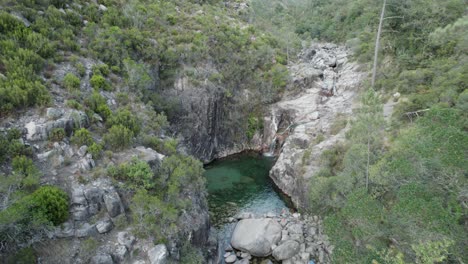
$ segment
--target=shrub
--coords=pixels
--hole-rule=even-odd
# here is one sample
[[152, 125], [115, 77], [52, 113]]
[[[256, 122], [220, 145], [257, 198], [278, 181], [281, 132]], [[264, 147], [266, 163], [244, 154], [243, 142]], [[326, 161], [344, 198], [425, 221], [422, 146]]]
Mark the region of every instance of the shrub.
[[70, 91], [75, 90], [80, 88], [80, 79], [72, 73], [67, 73], [63, 81], [63, 86]]
[[43, 186], [34, 192], [30, 197], [30, 205], [34, 219], [42, 219], [55, 225], [62, 223], [67, 220], [68, 216], [68, 196], [65, 192], [58, 188], [53, 186]]
[[111, 90], [111, 86], [103, 76], [99, 74], [93, 74], [92, 78], [90, 79], [90, 83], [93, 88], [97, 90], [101, 90], [109, 91]]
[[99, 75], [108, 76], [110, 72], [109, 66], [106, 64], [95, 64], [97, 65], [93, 65], [92, 69], [93, 75]]
[[110, 149], [115, 150], [120, 150], [124, 149], [128, 147], [132, 144], [132, 139], [134, 135], [132, 131], [124, 126], [122, 125], [114, 125], [109, 129], [108, 133], [104, 136], [104, 140], [106, 144]]
[[108, 169], [108, 174], [112, 177], [118, 180], [129, 182], [134, 188], [144, 188], [148, 190], [152, 189], [156, 186], [156, 182], [154, 179], [154, 173], [146, 161], [140, 161], [135, 158], [128, 163], [124, 163], [117, 166], [110, 166]]
[[94, 142], [88, 148], [88, 152], [92, 155], [93, 159], [97, 159], [101, 158], [103, 149], [102, 145]]
[[81, 128], [77, 130], [76, 130], [74, 134], [71, 139], [71, 142], [76, 145], [79, 146], [85, 145], [90, 146], [94, 143], [94, 140], [91, 135], [89, 131], [85, 128]]
[[49, 136], [49, 140], [53, 142], [59, 142], [63, 140], [65, 136], [65, 130], [62, 128], [54, 128], [51, 132]]
[[100, 94], [98, 92], [94, 92], [92, 95], [85, 100], [85, 104], [93, 111], [99, 114], [105, 121], [112, 113], [106, 102], [105, 98]]
[[66, 106], [77, 110], [82, 110], [83, 108], [83, 106], [78, 102], [75, 100], [71, 99], [66, 101]]
[[140, 125], [141, 121], [136, 117], [134, 113], [130, 112], [130, 110], [126, 109], [119, 109], [116, 113], [109, 118], [107, 122], [109, 126], [120, 125], [121, 125], [127, 128], [132, 131], [134, 135], [138, 135], [141, 129]]
[[31, 159], [24, 156], [13, 157], [12, 163], [13, 173], [18, 176], [21, 177], [21, 184], [25, 187], [29, 188], [33, 188], [39, 184], [40, 171], [36, 167]]
[[81, 63], [77, 63], [76, 62], [75, 67], [78, 73], [81, 77], [84, 77], [86, 73], [86, 69], [84, 65]]

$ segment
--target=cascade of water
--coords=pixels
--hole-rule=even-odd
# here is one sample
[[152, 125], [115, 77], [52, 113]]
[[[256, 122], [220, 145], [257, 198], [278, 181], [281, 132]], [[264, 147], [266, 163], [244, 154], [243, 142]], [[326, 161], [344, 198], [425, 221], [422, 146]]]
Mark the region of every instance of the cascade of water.
[[277, 137], [275, 136], [270, 144], [269, 149], [269, 151], [265, 153], [264, 152], [264, 156], [271, 157], [275, 155], [276, 145]]

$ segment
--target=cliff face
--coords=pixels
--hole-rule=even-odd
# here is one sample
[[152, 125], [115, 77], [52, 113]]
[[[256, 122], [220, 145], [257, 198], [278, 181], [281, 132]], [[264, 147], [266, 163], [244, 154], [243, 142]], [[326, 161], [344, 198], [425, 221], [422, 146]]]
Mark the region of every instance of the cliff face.
[[296, 206], [301, 207], [307, 204], [307, 187], [311, 177], [320, 169], [320, 156], [323, 151], [332, 147], [338, 142], [343, 140], [346, 129], [346, 120], [350, 118], [352, 110], [361, 82], [366, 75], [359, 71], [359, 66], [348, 59], [349, 53], [346, 48], [330, 44], [316, 44], [300, 53], [301, 59], [295, 64], [290, 67], [294, 89], [295, 93], [286, 94], [281, 101], [271, 106], [270, 115], [265, 118], [264, 137], [264, 142], [273, 142], [276, 146], [275, 150], [278, 158], [276, 163], [270, 172], [270, 176], [281, 190], [291, 197]]
[[252, 149], [259, 150], [261, 143], [259, 135], [255, 135], [250, 141], [246, 135], [247, 125], [247, 117], [253, 104], [247, 90], [240, 91], [236, 96], [227, 96], [222, 88], [218, 88], [213, 84], [208, 81], [198, 85], [189, 82], [187, 78], [181, 78], [175, 81], [174, 89], [167, 91], [167, 96], [177, 98], [181, 109], [181, 113], [173, 122], [173, 130], [176, 131], [186, 152], [194, 156], [207, 163], [217, 158], [225, 157], [229, 155]]

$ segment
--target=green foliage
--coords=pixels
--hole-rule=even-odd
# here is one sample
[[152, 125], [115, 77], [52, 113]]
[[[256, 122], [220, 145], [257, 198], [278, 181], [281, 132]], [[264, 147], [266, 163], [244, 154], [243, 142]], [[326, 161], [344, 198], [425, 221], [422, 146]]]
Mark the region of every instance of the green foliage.
[[41, 173], [35, 165], [31, 159], [24, 156], [18, 156], [13, 158], [12, 162], [13, 174], [21, 179], [21, 185], [26, 188], [32, 189], [38, 186]]
[[184, 188], [185, 189], [189, 186], [193, 192], [202, 192], [204, 188], [203, 168], [201, 162], [189, 156], [173, 155], [172, 156], [165, 158], [161, 166], [159, 184], [160, 190], [163, 190], [165, 194], [163, 200], [164, 201], [181, 208], [186, 208], [190, 204], [189, 197], [183, 197]]
[[93, 75], [101, 75], [106, 77], [110, 74], [110, 70], [108, 65], [106, 64], [95, 64], [94, 66], [93, 64], [92, 71]]
[[53, 186], [43, 186], [34, 192], [30, 197], [30, 209], [33, 215], [37, 219], [43, 219], [52, 224], [57, 225], [64, 222], [68, 217], [68, 196], [65, 192], [58, 188]]
[[102, 145], [95, 142], [93, 142], [88, 148], [87, 150], [92, 156], [94, 160], [100, 159], [102, 157], [102, 153], [103, 147]]
[[114, 125], [109, 129], [108, 133], [104, 135], [103, 139], [106, 144], [106, 146], [113, 150], [122, 150], [129, 147], [133, 142], [134, 133], [129, 129], [122, 125]]
[[80, 88], [80, 79], [77, 77], [72, 73], [67, 73], [64, 78], [63, 82], [63, 86], [67, 89], [71, 91], [75, 90]]
[[127, 182], [134, 188], [143, 188], [149, 190], [154, 189], [156, 185], [156, 181], [154, 179], [154, 173], [146, 161], [139, 161], [136, 157], [128, 163], [123, 163], [118, 166], [110, 166], [107, 171], [110, 176], [118, 180]]
[[91, 110], [98, 114], [105, 120], [109, 117], [112, 113], [109, 107], [106, 102], [106, 100], [102, 95], [97, 92], [93, 92], [87, 99], [86, 97], [85, 103]]
[[62, 141], [65, 137], [66, 136], [65, 131], [63, 128], [55, 128], [50, 132], [49, 136], [49, 140], [53, 142], [58, 142]]
[[23, 248], [19, 250], [15, 253], [11, 255], [6, 257], [6, 260], [5, 260], [7, 264], [26, 264], [35, 263], [37, 259], [37, 254], [32, 247], [28, 247], [27, 248]]
[[246, 134], [248, 139], [251, 140], [257, 131], [262, 130], [263, 128], [263, 124], [262, 119], [259, 118], [253, 115], [249, 115], [247, 122], [248, 121]]
[[5, 209], [0, 212], [0, 239], [7, 250], [11, 250], [19, 246], [29, 245], [43, 236], [45, 231], [54, 225], [57, 225], [65, 221], [68, 217], [68, 197], [65, 192], [56, 187], [50, 186], [42, 186], [34, 192], [30, 194], [21, 196]]
[[85, 128], [81, 128], [77, 130], [76, 130], [71, 138], [71, 142], [76, 145], [79, 146], [84, 146], [82, 145], [90, 146], [94, 143], [94, 139], [92, 137], [90, 132]]
[[97, 90], [102, 90], [109, 91], [113, 88], [111, 86], [103, 76], [99, 74], [94, 73], [90, 80], [90, 83], [93, 88]]
[[66, 101], [66, 106], [77, 110], [82, 110], [83, 108], [83, 106], [78, 102], [75, 100], [71, 99]]
[[134, 113], [133, 113], [128, 109], [120, 109], [115, 113], [107, 120], [107, 124], [110, 126], [119, 125], [123, 126], [133, 132], [134, 135], [138, 135], [140, 133], [141, 129], [141, 122]]
[[203, 264], [205, 261], [203, 254], [200, 249], [197, 248], [189, 243], [186, 242], [182, 247], [181, 252], [181, 258], [180, 262], [182, 263], [191, 264]]

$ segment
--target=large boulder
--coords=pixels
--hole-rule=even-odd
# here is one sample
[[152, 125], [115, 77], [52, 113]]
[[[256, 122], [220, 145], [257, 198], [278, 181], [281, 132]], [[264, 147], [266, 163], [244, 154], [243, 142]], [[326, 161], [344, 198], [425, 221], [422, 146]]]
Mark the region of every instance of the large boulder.
[[231, 245], [235, 248], [242, 251], [247, 252], [254, 256], [263, 257], [270, 255], [272, 246], [278, 243], [281, 239], [281, 233], [282, 229], [279, 223], [271, 219], [243, 219], [237, 223], [231, 239]]
[[165, 264], [167, 263], [168, 253], [167, 247], [163, 244], [160, 244], [152, 248], [148, 251], [148, 257], [150, 261], [151, 264]]
[[300, 248], [300, 244], [297, 242], [293, 240], [288, 240], [283, 243], [275, 248], [272, 253], [273, 257], [277, 260], [279, 261], [289, 259], [299, 253]]

